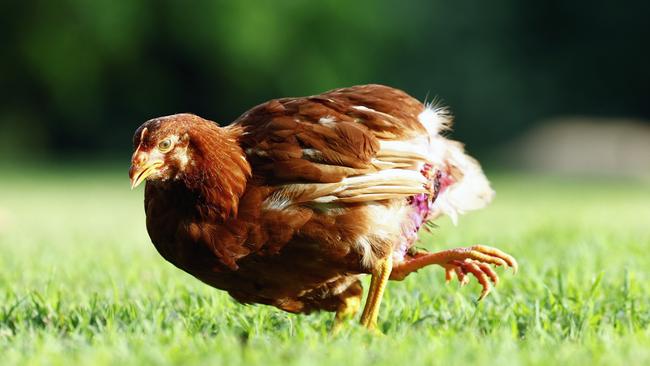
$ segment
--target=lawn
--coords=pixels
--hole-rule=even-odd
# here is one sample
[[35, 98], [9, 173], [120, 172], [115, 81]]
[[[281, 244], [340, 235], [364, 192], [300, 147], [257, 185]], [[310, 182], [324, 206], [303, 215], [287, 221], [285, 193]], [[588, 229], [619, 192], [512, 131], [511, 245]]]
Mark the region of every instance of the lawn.
[[327, 334], [333, 315], [325, 313], [299, 317], [265, 306], [241, 306], [222, 293], [203, 284], [165, 262], [154, 250], [145, 232], [142, 189], [130, 191], [126, 170], [49, 169], [6, 172], [0, 179], [0, 364], [96, 365], [101, 364], [140, 365], [190, 364], [339, 365], [497, 364], [650, 364], [650, 184], [617, 180], [568, 179], [491, 173], [498, 196], [488, 209], [463, 217], [456, 228], [445, 219], [433, 234], [422, 234], [420, 246], [437, 249], [481, 243], [496, 246], [518, 257], [521, 271], [516, 275], [500, 269], [502, 283], [481, 304], [474, 301], [481, 290], [475, 281], [461, 289], [457, 282], [445, 284], [442, 268], [431, 268], [389, 285], [380, 316], [380, 326], [386, 336], [373, 336], [353, 322], [337, 336]]

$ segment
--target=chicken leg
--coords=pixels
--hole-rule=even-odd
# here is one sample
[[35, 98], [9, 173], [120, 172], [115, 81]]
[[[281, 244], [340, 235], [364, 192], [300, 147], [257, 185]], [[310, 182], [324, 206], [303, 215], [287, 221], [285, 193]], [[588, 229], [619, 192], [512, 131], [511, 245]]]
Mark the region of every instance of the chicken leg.
[[434, 253], [430, 253], [425, 251], [418, 251], [413, 254], [407, 254], [404, 261], [394, 266], [390, 275], [390, 280], [402, 280], [411, 273], [419, 269], [432, 264], [436, 264], [445, 268], [445, 274], [447, 282], [451, 280], [452, 274], [455, 273], [462, 285], [466, 284], [469, 279], [466, 275], [471, 274], [476, 277], [483, 288], [478, 300], [483, 299], [492, 290], [491, 280], [495, 287], [498, 283], [499, 279], [496, 273], [489, 265], [509, 267], [513, 268], [513, 272], [517, 273], [518, 265], [514, 257], [498, 249], [486, 246], [478, 245], [465, 248], [457, 248]]
[[383, 259], [379, 260], [376, 267], [373, 271], [368, 295], [360, 321], [362, 325], [369, 329], [374, 330], [376, 329], [379, 310], [384, 291], [388, 282], [393, 266], [392, 256], [390, 255]]
[[345, 322], [355, 316], [360, 308], [363, 294], [363, 288], [360, 281], [357, 280], [338, 296], [340, 302], [337, 308], [333, 324], [330, 330], [331, 334], [335, 335], [342, 329]]
[[358, 311], [361, 305], [361, 295], [355, 296], [346, 297], [338, 308], [335, 315], [334, 322], [330, 331], [332, 335], [336, 335], [342, 328], [346, 320], [353, 317]]

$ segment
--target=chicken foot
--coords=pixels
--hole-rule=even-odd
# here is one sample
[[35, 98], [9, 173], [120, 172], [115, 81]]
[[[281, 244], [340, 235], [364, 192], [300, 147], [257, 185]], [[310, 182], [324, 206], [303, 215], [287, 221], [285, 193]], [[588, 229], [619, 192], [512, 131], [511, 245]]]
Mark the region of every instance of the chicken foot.
[[404, 261], [393, 266], [390, 276], [390, 280], [402, 280], [411, 273], [431, 264], [441, 265], [445, 270], [445, 278], [448, 283], [455, 272], [462, 286], [469, 282], [469, 273], [477, 278], [483, 289], [478, 299], [479, 301], [489, 294], [492, 288], [490, 281], [496, 286], [499, 281], [499, 277], [489, 264], [513, 268], [513, 272], [517, 273], [518, 265], [514, 257], [498, 249], [481, 245], [469, 247], [457, 248], [434, 253], [423, 251], [418, 251], [413, 254], [406, 254]]
[[349, 319], [356, 315], [361, 305], [361, 295], [355, 296], [346, 297], [338, 308], [335, 315], [334, 322], [331, 328], [330, 332], [334, 335], [338, 334], [343, 327], [344, 323]]
[[387, 256], [389, 257], [379, 260], [375, 269], [373, 270], [368, 295], [360, 321], [363, 326], [371, 330], [376, 330], [379, 311], [380, 306], [384, 292], [393, 268], [392, 256]]

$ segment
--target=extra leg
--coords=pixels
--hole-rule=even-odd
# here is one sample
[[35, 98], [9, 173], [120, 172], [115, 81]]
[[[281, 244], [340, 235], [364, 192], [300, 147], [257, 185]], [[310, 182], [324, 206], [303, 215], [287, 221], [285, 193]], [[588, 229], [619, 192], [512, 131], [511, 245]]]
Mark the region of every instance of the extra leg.
[[361, 324], [369, 329], [376, 329], [379, 310], [384, 291], [390, 276], [393, 267], [392, 262], [392, 256], [389, 255], [388, 257], [379, 261], [376, 267], [373, 271], [371, 281], [369, 292], [361, 318]]
[[471, 274], [476, 277], [483, 288], [479, 300], [483, 299], [490, 291], [492, 287], [490, 281], [496, 285], [498, 282], [498, 277], [496, 273], [489, 265], [511, 267], [516, 274], [518, 265], [515, 259], [506, 253], [495, 248], [479, 245], [466, 248], [459, 248], [433, 253], [422, 251], [417, 252], [412, 255], [407, 255], [402, 263], [397, 264], [393, 269], [390, 278], [392, 280], [402, 280], [409, 274], [419, 269], [432, 264], [436, 264], [445, 268], [445, 275], [447, 281], [451, 280], [452, 274], [455, 273], [462, 284], [466, 284], [469, 280], [467, 275]]
[[345, 321], [355, 316], [360, 308], [363, 292], [360, 280], [352, 284], [349, 288], [339, 295], [341, 302], [337, 309], [333, 325], [331, 331], [332, 334], [337, 334], [342, 328]]

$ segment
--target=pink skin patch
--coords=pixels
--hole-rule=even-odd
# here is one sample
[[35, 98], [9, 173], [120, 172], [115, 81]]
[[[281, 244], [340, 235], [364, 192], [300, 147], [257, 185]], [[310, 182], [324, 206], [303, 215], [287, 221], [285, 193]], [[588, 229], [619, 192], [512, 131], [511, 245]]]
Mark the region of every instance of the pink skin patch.
[[446, 172], [438, 170], [434, 171], [432, 165], [426, 163], [420, 172], [429, 179], [429, 194], [423, 193], [408, 198], [409, 202], [413, 208], [404, 226], [403, 232], [404, 236], [401, 244], [394, 254], [395, 258], [401, 261], [418, 238], [417, 234], [422, 225], [425, 223], [429, 216], [436, 198], [452, 184], [454, 183], [453, 177]]

